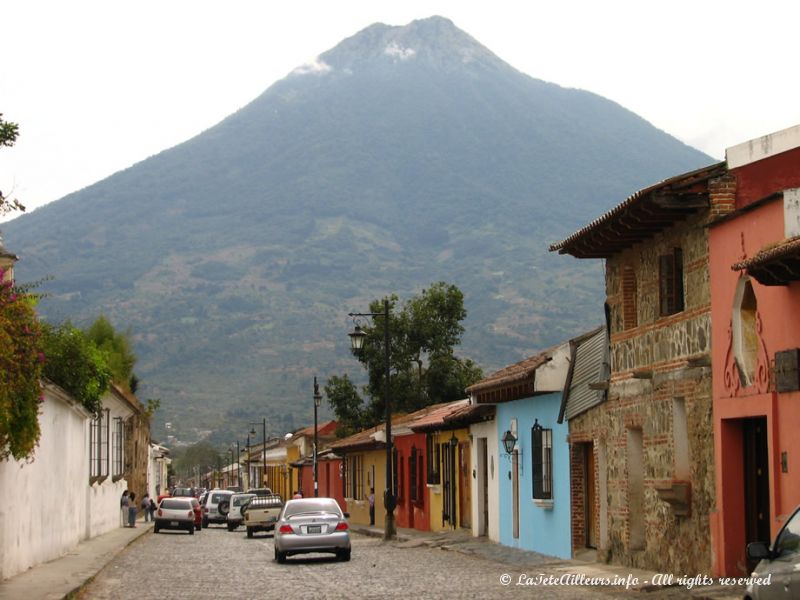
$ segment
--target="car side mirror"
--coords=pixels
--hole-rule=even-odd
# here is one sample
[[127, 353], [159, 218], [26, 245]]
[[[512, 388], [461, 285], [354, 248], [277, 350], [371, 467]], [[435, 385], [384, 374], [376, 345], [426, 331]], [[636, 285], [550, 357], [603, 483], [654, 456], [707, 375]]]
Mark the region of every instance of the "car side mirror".
[[765, 542], [752, 542], [747, 545], [746, 550], [747, 557], [752, 560], [770, 559], [772, 556], [768, 544]]
[[350, 518], [350, 513], [348, 512], [343, 512], [344, 517], [348, 519]]

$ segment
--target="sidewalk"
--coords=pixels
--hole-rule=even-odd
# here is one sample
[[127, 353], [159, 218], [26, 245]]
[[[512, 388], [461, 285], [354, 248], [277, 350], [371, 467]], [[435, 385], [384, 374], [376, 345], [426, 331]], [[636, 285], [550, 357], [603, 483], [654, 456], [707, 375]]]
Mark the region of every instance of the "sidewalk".
[[5, 581], [0, 582], [0, 600], [61, 600], [77, 590], [96, 575], [108, 563], [131, 543], [152, 529], [152, 522], [147, 523], [138, 519], [136, 528], [120, 527], [81, 543], [64, 556], [34, 567]]
[[[540, 573], [552, 574], [556, 577], [567, 575], [589, 578], [604, 578], [632, 583], [628, 589], [637, 592], [653, 592], [664, 589], [683, 590], [685, 597], [694, 600], [739, 600], [744, 596], [745, 586], [729, 586], [715, 585], [693, 587], [690, 591], [685, 588], [649, 585], [656, 573], [650, 571], [617, 565], [577, 560], [567, 560], [502, 545], [491, 541], [485, 537], [476, 538], [463, 529], [444, 532], [424, 532], [412, 529], [398, 528], [396, 539], [393, 543], [402, 548], [410, 548], [423, 546], [436, 547], [499, 562], [515, 572], [514, 577], [524, 574], [534, 577]], [[351, 525], [351, 532], [383, 538], [383, 528], [374, 526]]]

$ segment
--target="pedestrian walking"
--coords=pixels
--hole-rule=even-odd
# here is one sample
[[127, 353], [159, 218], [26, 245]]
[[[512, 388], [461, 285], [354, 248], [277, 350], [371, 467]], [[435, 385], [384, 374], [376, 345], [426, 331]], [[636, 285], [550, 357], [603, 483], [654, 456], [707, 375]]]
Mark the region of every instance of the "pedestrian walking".
[[150, 515], [150, 520], [154, 522], [154, 518], [155, 512], [157, 507], [155, 501], [151, 498], [149, 502], [149, 506], [148, 508]]
[[128, 517], [128, 527], [136, 527], [137, 506], [135, 501], [136, 495], [134, 492], [130, 492], [129, 498]]
[[374, 526], [375, 522], [375, 499], [374, 488], [370, 487], [370, 493], [368, 496], [369, 510], [370, 526]]
[[144, 513], [144, 517], [145, 523], [149, 521], [151, 517], [150, 508], [150, 498], [148, 493], [146, 493], [142, 499], [141, 504], [141, 508]]
[[128, 518], [129, 498], [129, 490], [125, 489], [123, 492], [120, 500], [121, 516], [121, 526], [126, 526]]
[[299, 490], [295, 492], [292, 498], [295, 499], [299, 499], [303, 498], [303, 495], [302, 490]]

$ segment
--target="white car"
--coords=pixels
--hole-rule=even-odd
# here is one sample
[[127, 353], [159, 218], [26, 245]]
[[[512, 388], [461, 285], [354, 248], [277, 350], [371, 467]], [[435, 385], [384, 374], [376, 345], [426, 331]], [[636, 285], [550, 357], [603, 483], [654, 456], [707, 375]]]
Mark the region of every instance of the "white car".
[[230, 500], [235, 492], [229, 490], [213, 489], [208, 492], [203, 508], [202, 527], [207, 528], [210, 523], [219, 523], [226, 524], [230, 505]]
[[195, 515], [194, 508], [192, 504], [192, 498], [182, 497], [169, 497], [162, 499], [154, 516], [154, 533], [158, 533], [163, 529], [175, 529], [188, 531], [191, 536], [195, 531]]
[[227, 517], [227, 525], [228, 531], [233, 531], [243, 523], [243, 519], [242, 508], [253, 498], [257, 495], [250, 493], [235, 493], [230, 499], [229, 511]]
[[800, 599], [800, 506], [798, 506], [779, 532], [771, 546], [766, 542], [754, 542], [747, 545], [746, 552], [749, 559], [760, 561], [752, 575], [745, 596], [746, 600]]

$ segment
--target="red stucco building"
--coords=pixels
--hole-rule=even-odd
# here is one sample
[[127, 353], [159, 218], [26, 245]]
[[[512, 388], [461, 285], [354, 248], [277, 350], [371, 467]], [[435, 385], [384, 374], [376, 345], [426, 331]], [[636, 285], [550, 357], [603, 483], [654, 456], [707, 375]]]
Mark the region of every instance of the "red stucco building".
[[716, 511], [712, 516], [713, 569], [715, 575], [743, 575], [751, 571], [744, 552], [747, 542], [771, 539], [800, 500], [800, 376], [797, 369], [800, 350], [800, 163], [800, 125], [726, 150], [728, 174], [718, 182], [718, 192], [712, 208], [719, 216], [709, 227], [712, 338], [713, 402], [716, 479]]

